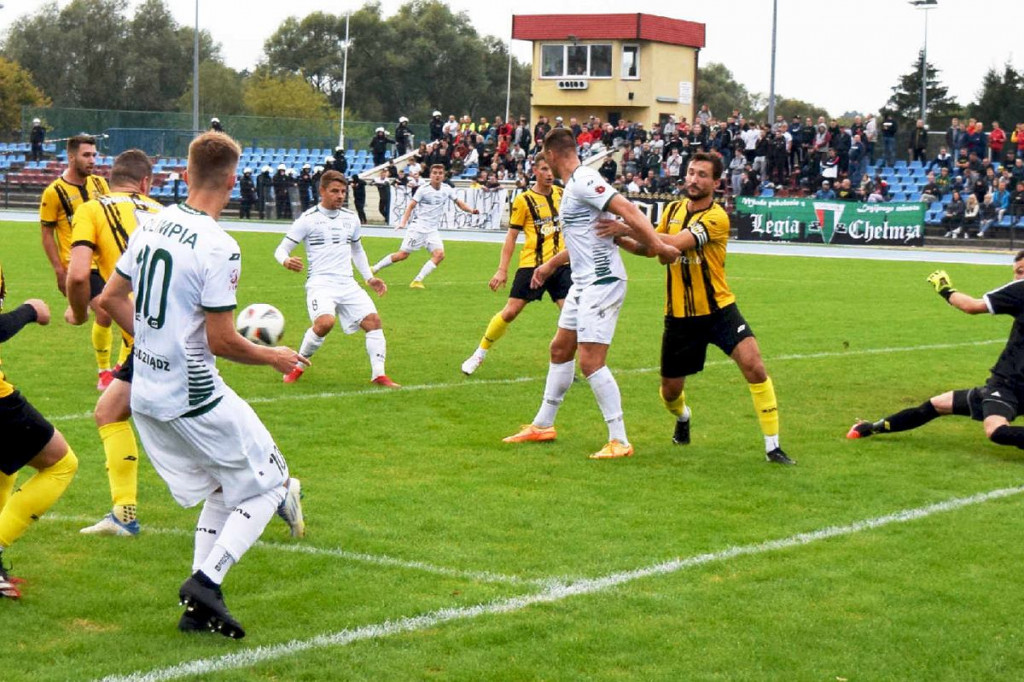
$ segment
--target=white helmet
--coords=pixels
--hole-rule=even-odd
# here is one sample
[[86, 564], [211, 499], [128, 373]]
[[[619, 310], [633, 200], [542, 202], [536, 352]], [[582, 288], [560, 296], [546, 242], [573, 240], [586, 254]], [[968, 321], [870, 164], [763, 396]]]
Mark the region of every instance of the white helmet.
[[252, 173], [252, 169], [250, 168], [246, 168], [243, 170], [243, 174], [249, 175]]
[[311, 167], [312, 166], [308, 163], [305, 163], [302, 165], [302, 169], [310, 169]]
[[212, 123], [210, 124], [216, 123], [220, 123], [219, 118], [215, 117], [213, 117], [210, 122]]
[[41, 120], [38, 118], [34, 118], [32, 122], [34, 126], [35, 125], [39, 125], [41, 124]]
[[264, 165], [261, 170], [261, 173], [265, 173], [270, 171], [271, 169], [272, 168], [268, 165]]
[[375, 130], [376, 133], [384, 133], [385, 131], [386, 130], [382, 127], [377, 127]]
[[434, 110], [432, 114], [434, 116], [440, 117], [442, 114], [440, 111], [436, 110]]
[[326, 156], [324, 162], [329, 165], [333, 163], [334, 159], [334, 157], [330, 156]]
[[324, 171], [324, 167], [319, 165], [318, 165], [313, 168], [314, 175], [316, 173], [321, 173]]
[[278, 165], [277, 170], [279, 171], [286, 170], [286, 165], [282, 163]]
[[399, 123], [408, 123], [409, 119], [407, 117], [403, 116], [402, 116], [398, 118]]

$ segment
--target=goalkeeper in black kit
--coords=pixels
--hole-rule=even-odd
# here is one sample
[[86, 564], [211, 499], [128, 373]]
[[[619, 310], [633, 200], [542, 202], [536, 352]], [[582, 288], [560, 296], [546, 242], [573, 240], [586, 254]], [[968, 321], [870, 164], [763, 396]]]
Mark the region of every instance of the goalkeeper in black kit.
[[981, 298], [974, 298], [953, 288], [948, 274], [940, 269], [926, 279], [950, 305], [968, 314], [986, 313], [1012, 315], [1014, 322], [1007, 343], [984, 385], [976, 388], [948, 391], [936, 396], [916, 407], [906, 409], [875, 422], [859, 421], [853, 425], [847, 434], [847, 438], [854, 439], [885, 433], [904, 431], [919, 427], [940, 416], [952, 415], [967, 416], [983, 423], [986, 437], [996, 444], [1015, 446], [1024, 450], [1024, 427], [1009, 425], [1024, 407], [1024, 249], [1015, 255], [1013, 265], [1013, 281], [986, 294]]

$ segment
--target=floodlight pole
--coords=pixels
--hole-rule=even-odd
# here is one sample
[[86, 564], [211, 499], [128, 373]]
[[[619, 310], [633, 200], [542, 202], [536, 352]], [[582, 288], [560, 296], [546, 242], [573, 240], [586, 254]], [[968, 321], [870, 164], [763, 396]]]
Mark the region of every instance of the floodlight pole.
[[343, 47], [343, 67], [342, 90], [339, 131], [339, 141], [338, 145], [344, 150], [345, 105], [347, 90], [347, 65], [350, 42], [349, 36], [350, 12], [346, 12], [345, 33], [345, 37]]
[[512, 50], [511, 35], [507, 44], [508, 48], [508, 64], [507, 87], [506, 100], [505, 119], [505, 123], [509, 124], [511, 91], [512, 67]]
[[920, 118], [927, 124], [926, 114], [927, 106], [927, 49], [928, 27], [928, 12], [938, 4], [938, 0], [909, 0], [909, 3], [919, 9], [924, 11], [925, 18], [924, 25], [924, 38], [922, 54], [921, 81], [921, 101]]

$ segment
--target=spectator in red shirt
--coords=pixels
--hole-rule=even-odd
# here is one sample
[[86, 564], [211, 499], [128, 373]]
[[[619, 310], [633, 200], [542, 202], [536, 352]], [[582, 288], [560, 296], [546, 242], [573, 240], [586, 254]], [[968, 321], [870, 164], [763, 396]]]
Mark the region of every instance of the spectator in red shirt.
[[988, 144], [990, 153], [989, 160], [999, 161], [1002, 156], [1003, 148], [1006, 141], [1006, 133], [1000, 126], [999, 121], [993, 121], [992, 126], [992, 130], [989, 134]]

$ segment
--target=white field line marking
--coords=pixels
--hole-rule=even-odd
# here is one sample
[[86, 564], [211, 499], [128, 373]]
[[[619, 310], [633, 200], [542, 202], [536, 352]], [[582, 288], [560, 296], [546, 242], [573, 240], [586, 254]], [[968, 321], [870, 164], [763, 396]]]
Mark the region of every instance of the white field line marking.
[[188, 676], [208, 676], [219, 671], [244, 668], [311, 650], [375, 639], [431, 628], [448, 622], [471, 619], [482, 615], [503, 614], [519, 611], [535, 604], [559, 602], [570, 597], [605, 592], [621, 585], [649, 577], [672, 574], [689, 568], [749, 555], [754, 555], [804, 546], [818, 541], [850, 535], [896, 523], [904, 523], [929, 516], [1024, 493], [1024, 486], [994, 490], [961, 498], [955, 498], [922, 507], [903, 510], [887, 515], [759, 543], [731, 547], [715, 552], [674, 559], [629, 571], [612, 573], [601, 577], [554, 585], [536, 594], [500, 599], [468, 607], [440, 609], [417, 616], [405, 617], [276, 645], [262, 646], [218, 657], [194, 660], [168, 667], [103, 678], [103, 682], [158, 682]]
[[[472, 580], [477, 582], [516, 585], [527, 585], [544, 588], [574, 579], [569, 577], [555, 578], [531, 579], [513, 575], [506, 575], [485, 571], [467, 571], [441, 566], [419, 561], [406, 560], [386, 555], [378, 555], [349, 551], [338, 548], [324, 548], [304, 543], [288, 544], [260, 540], [254, 545], [259, 548], [318, 556], [328, 556], [350, 561], [424, 572], [449, 577]], [[82, 515], [68, 515], [56, 513], [44, 515], [41, 519], [60, 522], [87, 523], [95, 518]], [[193, 532], [187, 529], [171, 528], [159, 528], [147, 525], [142, 533], [193, 537]]]
[[[384, 391], [378, 388], [359, 389], [350, 391], [324, 392], [300, 394], [291, 393], [274, 396], [262, 396], [246, 398], [247, 403], [256, 404], [354, 397], [395, 395], [412, 391], [442, 390], [456, 388], [496, 385], [507, 385], [540, 381], [545, 380], [544, 376], [498, 379], [474, 380], [416, 385], [403, 385], [401, 391]], [[943, 350], [1005, 343], [1005, 339], [992, 339], [988, 340], [900, 347], [874, 348], [857, 350], [829, 351], [814, 353], [780, 355], [764, 359], [767, 363], [800, 360], [805, 360], [938, 350]], [[85, 412], [47, 417], [52, 422], [64, 422], [92, 418], [92, 412]], [[625, 369], [617, 368], [612, 371], [616, 374], [637, 374], [650, 373], [660, 371], [656, 366], [639, 368]], [[725, 359], [706, 362], [706, 366], [732, 365], [732, 360]]]

